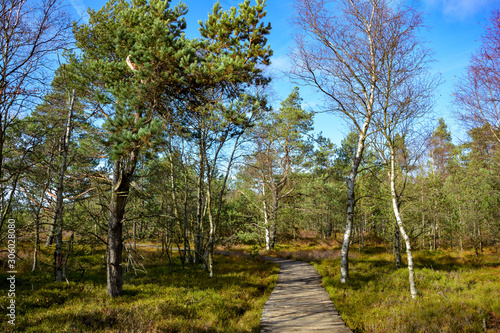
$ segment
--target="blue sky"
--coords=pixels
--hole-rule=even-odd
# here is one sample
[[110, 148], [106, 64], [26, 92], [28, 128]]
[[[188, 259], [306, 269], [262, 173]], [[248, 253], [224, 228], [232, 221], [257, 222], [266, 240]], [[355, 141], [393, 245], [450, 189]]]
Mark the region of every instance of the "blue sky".
[[[453, 107], [452, 100], [453, 84], [465, 73], [471, 53], [480, 45], [480, 37], [483, 33], [487, 20], [493, 9], [500, 9], [500, 0], [420, 0], [420, 8], [426, 13], [425, 24], [431, 29], [424, 32], [422, 37], [429, 42], [429, 46], [435, 51], [435, 58], [434, 71], [442, 74], [445, 83], [436, 92], [437, 102], [435, 110], [435, 118], [443, 117], [451, 130], [454, 143], [458, 144], [465, 139], [465, 132], [455, 120], [451, 111]], [[293, 27], [289, 21], [292, 14], [292, 0], [268, 0], [267, 11], [267, 21], [271, 22], [272, 30], [269, 41], [274, 53], [270, 70], [274, 78], [272, 83], [273, 97], [276, 105], [288, 96], [294, 86], [282, 73], [289, 67], [289, 60], [287, 55], [293, 45]], [[315, 130], [322, 133], [338, 145], [342, 139], [349, 131], [349, 127], [341, 120], [333, 115], [325, 114], [318, 114], [315, 118]], [[189, 12], [186, 18], [188, 26], [187, 34], [190, 38], [198, 36], [198, 20], [205, 20], [214, 3], [212, 0], [183, 0], [188, 6]], [[100, 9], [107, 2], [103, 0], [67, 0], [75, 19], [81, 18], [85, 19], [85, 12], [87, 8]], [[309, 89], [301, 87], [301, 95], [304, 100], [305, 107], [313, 110], [321, 101], [322, 96]], [[226, 9], [232, 6], [237, 6], [240, 0], [220, 0], [221, 5]], [[178, 2], [174, 0], [173, 5]]]

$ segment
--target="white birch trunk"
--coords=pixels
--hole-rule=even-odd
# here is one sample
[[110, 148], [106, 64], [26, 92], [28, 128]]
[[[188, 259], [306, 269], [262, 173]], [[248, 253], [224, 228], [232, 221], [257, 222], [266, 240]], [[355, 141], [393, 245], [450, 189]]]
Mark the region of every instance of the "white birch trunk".
[[395, 152], [393, 147], [391, 147], [390, 168], [390, 176], [392, 203], [393, 209], [399, 230], [401, 235], [405, 242], [408, 262], [410, 289], [411, 296], [414, 300], [418, 296], [415, 280], [414, 268], [410, 240], [405, 230], [399, 208], [399, 204], [397, 195], [395, 187]]
[[356, 154], [352, 162], [351, 172], [347, 180], [348, 194], [348, 200], [346, 224], [341, 252], [341, 272], [340, 283], [346, 283], [349, 278], [348, 256], [350, 240], [352, 232], [352, 226], [354, 217], [355, 199], [355, 184], [359, 166], [361, 162], [365, 145], [365, 141], [372, 115], [373, 97], [370, 100], [369, 111], [365, 119], [362, 130], [359, 134], [359, 136]]
[[271, 248], [271, 229], [270, 222], [268, 214], [268, 209], [265, 197], [265, 185], [263, 182], [262, 187], [264, 200], [263, 198], [263, 208], [264, 218], [265, 234], [265, 238], [266, 250], [270, 250]]

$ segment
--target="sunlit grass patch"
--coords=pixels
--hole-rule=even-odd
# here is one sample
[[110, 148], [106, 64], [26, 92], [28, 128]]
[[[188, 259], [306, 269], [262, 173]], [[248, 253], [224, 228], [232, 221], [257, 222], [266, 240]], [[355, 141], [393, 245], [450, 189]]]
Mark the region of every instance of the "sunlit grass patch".
[[[245, 258], [216, 256], [216, 276], [212, 278], [197, 266], [182, 268], [179, 262], [169, 266], [154, 250], [141, 251], [145, 254], [144, 263], [148, 273], [130, 271], [125, 274], [124, 296], [113, 299], [106, 296], [104, 250], [73, 257], [69, 277], [69, 284], [52, 282], [52, 276], [46, 269], [31, 273], [28, 269], [19, 274], [17, 320], [16, 330], [30, 332], [246, 332], [258, 332], [261, 312], [266, 301], [274, 286], [278, 271], [277, 266], [267, 262], [255, 261]], [[2, 303], [6, 300], [5, 276], [0, 276]], [[0, 331], [11, 332], [13, 327], [2, 321]], [[86, 270], [83, 275], [75, 268], [85, 264]]]
[[396, 271], [392, 255], [382, 248], [365, 248], [361, 253], [350, 250], [357, 255], [350, 256], [350, 281], [346, 284], [340, 284], [340, 257], [322, 258], [322, 253], [329, 253], [323, 248], [300, 250], [295, 248], [291, 250], [278, 251], [279, 255], [312, 262], [323, 277], [323, 285], [329, 293], [337, 309], [350, 328], [356, 332], [498, 332], [500, 328], [499, 322], [500, 312], [500, 256], [493, 254], [484, 255], [477, 258], [470, 252], [459, 257], [456, 252], [446, 251], [415, 251], [416, 280], [419, 296], [416, 301], [411, 299], [409, 289], [408, 270], [404, 268]]

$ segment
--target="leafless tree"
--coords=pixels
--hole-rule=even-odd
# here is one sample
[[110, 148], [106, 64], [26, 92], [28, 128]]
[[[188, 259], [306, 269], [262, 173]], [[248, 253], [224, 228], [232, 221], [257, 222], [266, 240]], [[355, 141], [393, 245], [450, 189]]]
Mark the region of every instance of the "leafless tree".
[[[427, 128], [425, 120], [432, 110], [433, 104], [433, 94], [436, 88], [440, 83], [440, 76], [430, 74], [429, 68], [432, 52], [424, 46], [415, 33], [417, 29], [409, 29], [409, 27], [418, 27], [420, 23], [419, 15], [409, 8], [407, 11], [401, 10], [402, 15], [395, 17], [385, 30], [385, 38], [395, 42], [387, 43], [383, 61], [385, 69], [378, 85], [379, 93], [377, 97], [380, 110], [374, 117], [373, 121], [377, 129], [376, 142], [375, 146], [381, 160], [385, 162], [388, 182], [390, 190], [392, 207], [397, 225], [397, 236], [401, 235], [405, 243], [408, 263], [410, 288], [412, 299], [417, 297], [413, 260], [410, 239], [405, 229], [401, 208], [402, 200], [408, 179], [424, 151]], [[400, 243], [398, 238], [395, 243]]]
[[29, 153], [29, 149], [19, 150], [12, 145], [9, 131], [16, 123], [22, 114], [42, 95], [45, 88], [51, 80], [46, 78], [52, 74], [51, 63], [55, 60], [56, 52], [67, 46], [69, 42], [70, 22], [69, 17], [65, 14], [60, 0], [0, 0], [0, 157], [1, 212], [0, 231], [9, 212], [23, 166], [22, 162]]
[[456, 112], [458, 117], [466, 127], [470, 129], [479, 127], [486, 126], [500, 143], [500, 48], [500, 9], [492, 13], [490, 20], [490, 24], [487, 28], [482, 40], [481, 46], [471, 58], [467, 73], [458, 82], [455, 88], [455, 94]]
[[[348, 200], [346, 224], [341, 255], [341, 283], [347, 282], [349, 276], [348, 263], [348, 253], [354, 215], [356, 178], [366, 144], [367, 137], [377, 129], [370, 126], [374, 118], [383, 112], [383, 94], [387, 89], [386, 84], [397, 84], [396, 80], [404, 80], [404, 75], [395, 76], [388, 68], [394, 68], [388, 61], [395, 61], [411, 63], [413, 55], [399, 50], [407, 47], [408, 39], [415, 38], [415, 32], [422, 27], [421, 14], [411, 7], [405, 7], [403, 3], [380, 0], [297, 0], [295, 22], [298, 32], [295, 37], [296, 49], [292, 55], [294, 64], [292, 75], [294, 79], [317, 89], [325, 98], [327, 110], [342, 115], [358, 133], [358, 142], [356, 152], [352, 159], [351, 170], [346, 179], [348, 190]], [[394, 59], [388, 56], [391, 52], [399, 55]]]
[[[430, 75], [424, 70], [424, 61], [418, 64], [402, 62], [403, 67], [393, 72], [396, 76], [403, 75], [405, 80], [394, 80], [395, 86], [388, 84], [384, 100], [379, 103], [383, 106], [380, 114], [373, 119], [378, 131], [374, 139], [374, 146], [381, 160], [385, 164], [389, 190], [390, 190], [392, 208], [396, 222], [396, 243], [399, 244], [399, 236], [403, 238], [406, 249], [409, 273], [410, 291], [412, 298], [416, 298], [418, 293], [416, 286], [411, 242], [404, 225], [401, 206], [403, 202], [404, 194], [408, 181], [416, 167], [420, 158], [426, 150], [426, 142], [429, 135], [425, 120], [432, 109], [433, 103], [432, 95], [435, 87], [440, 82], [438, 77]], [[398, 269], [401, 261], [399, 252], [396, 265]], [[425, 59], [428, 53], [421, 53], [421, 60]]]

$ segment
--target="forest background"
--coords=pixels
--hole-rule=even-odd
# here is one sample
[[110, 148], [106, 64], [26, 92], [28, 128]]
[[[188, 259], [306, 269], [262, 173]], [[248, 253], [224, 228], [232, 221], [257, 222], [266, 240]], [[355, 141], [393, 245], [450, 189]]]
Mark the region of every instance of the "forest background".
[[[418, 7], [406, 2], [363, 1], [331, 3], [317, 0], [298, 0], [291, 6], [263, 1], [215, 4], [212, 9], [159, 1], [111, 1], [83, 14], [82, 3], [72, 2], [70, 7], [54, 0], [38, 1], [2, 1], [2, 93], [0, 137], [1, 220], [2, 264], [6, 269], [13, 255], [38, 287], [54, 279], [57, 291], [65, 281], [83, 279], [87, 270], [105, 276], [106, 293], [113, 299], [125, 295], [131, 274], [147, 274], [137, 243], [155, 243], [161, 250], [160, 262], [186, 270], [203, 269], [209, 279], [217, 279], [216, 246], [244, 245], [254, 253], [261, 249], [292, 257], [285, 245], [306, 239], [338, 252], [318, 255], [319, 271], [338, 282], [337, 292], [363, 281], [357, 259], [348, 249], [357, 248], [359, 256], [382, 252], [397, 271], [406, 264], [404, 289], [413, 300], [425, 294], [422, 270], [443, 261], [440, 250], [480, 269], [496, 269], [500, 237], [499, 116], [497, 112], [500, 14], [490, 2], [460, 2], [460, 7], [424, 2]], [[498, 314], [498, 301], [476, 306], [461, 325], [473, 330], [494, 327]], [[448, 27], [464, 27], [434, 33], [425, 29], [437, 14]], [[72, 7], [82, 16], [75, 23], [67, 10]], [[439, 261], [428, 264], [419, 254], [428, 253]], [[438, 44], [436, 57], [426, 39]], [[487, 287], [482, 291], [494, 300], [496, 294]], [[480, 18], [479, 26], [470, 30], [470, 21]], [[23, 315], [39, 306], [25, 304]], [[24, 317], [25, 328], [34, 319]], [[15, 221], [16, 239], [10, 235]], [[467, 43], [467, 35], [478, 42]], [[351, 326], [365, 321], [356, 318]], [[15, 254], [9, 244], [18, 246]]]

